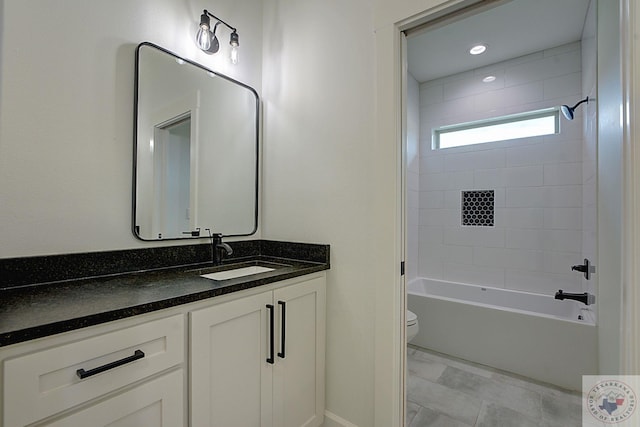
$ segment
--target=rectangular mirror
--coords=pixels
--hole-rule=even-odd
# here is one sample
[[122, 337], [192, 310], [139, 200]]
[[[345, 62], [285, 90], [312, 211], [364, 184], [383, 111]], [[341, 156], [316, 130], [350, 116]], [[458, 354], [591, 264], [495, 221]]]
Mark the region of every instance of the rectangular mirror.
[[145, 42], [136, 48], [133, 223], [133, 233], [142, 240], [158, 240], [209, 237], [205, 229], [228, 236], [244, 236], [254, 234], [257, 228], [259, 98], [255, 90], [248, 86], [176, 55], [161, 47]]

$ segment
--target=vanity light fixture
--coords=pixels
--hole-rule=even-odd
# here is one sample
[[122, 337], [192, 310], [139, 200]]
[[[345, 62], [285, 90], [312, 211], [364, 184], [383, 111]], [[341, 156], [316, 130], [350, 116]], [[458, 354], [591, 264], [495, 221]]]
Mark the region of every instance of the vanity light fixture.
[[478, 55], [483, 53], [487, 50], [487, 46], [483, 44], [479, 44], [470, 48], [469, 53], [472, 55]]
[[[239, 46], [239, 36], [236, 29], [221, 19], [212, 14], [205, 9], [201, 15], [199, 28], [196, 34], [196, 43], [201, 50], [208, 54], [213, 54], [219, 51], [219, 42], [215, 33], [219, 24], [223, 24], [231, 30], [230, 41], [231, 50], [230, 51], [230, 61], [234, 64], [238, 64], [239, 56], [238, 50]], [[211, 22], [210, 18], [214, 18], [216, 22], [211, 30]]]

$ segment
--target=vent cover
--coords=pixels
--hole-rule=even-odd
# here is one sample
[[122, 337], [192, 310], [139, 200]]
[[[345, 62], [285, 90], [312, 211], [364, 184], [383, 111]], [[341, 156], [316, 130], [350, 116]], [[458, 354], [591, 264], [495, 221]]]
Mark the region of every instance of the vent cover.
[[471, 191], [462, 191], [462, 226], [475, 226], [490, 227], [494, 226], [494, 221], [495, 205], [494, 190], [475, 190]]

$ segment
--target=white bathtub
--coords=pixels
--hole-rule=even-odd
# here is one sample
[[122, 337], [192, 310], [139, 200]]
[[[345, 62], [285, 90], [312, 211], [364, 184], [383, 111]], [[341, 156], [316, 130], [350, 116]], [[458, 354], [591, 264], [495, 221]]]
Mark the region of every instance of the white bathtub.
[[514, 373], [569, 389], [581, 390], [581, 375], [597, 374], [597, 353], [596, 330], [591, 311], [582, 309], [587, 307], [579, 302], [555, 300], [552, 295], [542, 295], [497, 288], [418, 278], [408, 284], [408, 308], [418, 316], [419, 332], [411, 344]]

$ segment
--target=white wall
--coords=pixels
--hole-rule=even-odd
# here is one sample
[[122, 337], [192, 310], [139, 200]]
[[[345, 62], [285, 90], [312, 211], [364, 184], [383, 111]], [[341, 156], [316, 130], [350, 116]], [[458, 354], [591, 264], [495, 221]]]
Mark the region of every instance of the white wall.
[[375, 226], [371, 221], [370, 198], [376, 195], [371, 183], [373, 171], [370, 165], [373, 135], [374, 94], [373, 29], [371, 4], [362, 0], [349, 2], [327, 1], [302, 2], [286, 0], [266, 0], [264, 10], [264, 138], [265, 142], [264, 163], [263, 237], [331, 244], [331, 269], [328, 273], [327, 306], [327, 349], [326, 402], [328, 411], [359, 426], [373, 426], [374, 336], [375, 314], [373, 300], [376, 290], [369, 278], [378, 270], [371, 258], [371, 245], [391, 244], [378, 238]]
[[[420, 158], [420, 217], [419, 276], [424, 277], [507, 288], [551, 295], [560, 288], [570, 292], [581, 291], [581, 275], [570, 271], [570, 265], [582, 264], [582, 122], [580, 114], [571, 122], [562, 119], [559, 134], [436, 150], [432, 148], [432, 130], [440, 126], [559, 106], [563, 104], [572, 105], [581, 98], [581, 44], [575, 42], [467, 72], [420, 84], [421, 119]], [[495, 190], [495, 227], [461, 226], [461, 194], [462, 190]], [[480, 81], [487, 75], [497, 76], [491, 84]]]
[[[136, 240], [131, 233], [131, 201], [133, 126], [134, 51], [139, 42], [151, 41], [179, 54], [246, 83], [261, 91], [262, 41], [262, 4], [260, 0], [206, 2], [201, 0], [172, 1], [168, 0], [108, 1], [63, 0], [54, 2], [43, 0], [4, 0], [0, 6], [2, 23], [0, 90], [0, 233], [3, 242], [0, 246], [0, 258], [156, 246]], [[207, 8], [238, 27], [242, 53], [240, 65], [233, 67], [226, 57], [228, 34], [221, 31], [221, 53], [211, 57], [198, 50], [193, 39], [203, 8]], [[36, 28], [41, 37], [39, 45], [34, 46], [34, 38], [25, 36], [29, 28]]]

